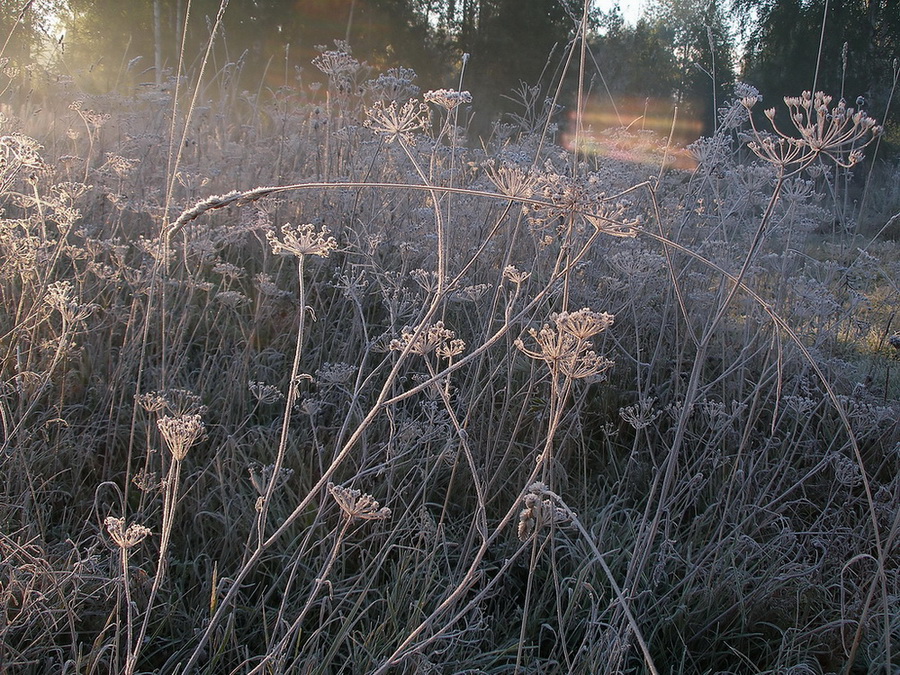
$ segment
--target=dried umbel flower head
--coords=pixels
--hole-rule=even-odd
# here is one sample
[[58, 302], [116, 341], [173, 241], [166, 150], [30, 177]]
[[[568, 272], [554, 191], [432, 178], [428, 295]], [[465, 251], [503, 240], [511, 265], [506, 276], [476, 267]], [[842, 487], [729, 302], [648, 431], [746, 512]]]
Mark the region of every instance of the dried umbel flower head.
[[335, 41], [336, 46], [336, 50], [325, 50], [324, 46], [316, 47], [321, 50], [321, 54], [312, 60], [312, 64], [331, 78], [337, 78], [351, 74], [355, 72], [360, 68], [360, 63], [350, 55], [350, 46], [345, 41]]
[[240, 279], [244, 277], [245, 273], [244, 269], [229, 262], [220, 261], [213, 266], [212, 271], [231, 281]]
[[157, 421], [157, 425], [174, 459], [179, 462], [186, 458], [187, 450], [202, 438], [205, 428], [199, 414], [183, 415], [174, 417], [164, 416]]
[[135, 398], [138, 404], [146, 411], [155, 413], [164, 410], [167, 406], [167, 402], [165, 396], [160, 392], [157, 391], [153, 392], [149, 392], [137, 395]]
[[417, 285], [424, 291], [429, 294], [435, 293], [439, 287], [439, 278], [437, 272], [418, 268], [410, 271], [410, 276]]
[[118, 178], [123, 179], [127, 178], [134, 170], [141, 160], [140, 159], [126, 158], [114, 153], [107, 153], [107, 162], [99, 170], [108, 170], [116, 174]]
[[396, 101], [386, 105], [381, 102], [376, 102], [372, 108], [366, 110], [367, 117], [364, 126], [385, 137], [388, 142], [399, 140], [403, 142], [411, 142], [417, 132], [422, 131], [428, 127], [429, 121], [429, 109], [424, 103], [420, 103], [415, 99], [411, 99], [398, 108]]
[[446, 360], [450, 360], [460, 355], [465, 351], [466, 343], [460, 339], [452, 339], [444, 343], [437, 348], [436, 352], [438, 356]]
[[489, 160], [485, 165], [487, 176], [500, 193], [512, 199], [526, 199], [532, 197], [538, 184], [538, 179], [532, 170], [527, 171], [516, 166], [503, 166], [495, 167], [494, 160]]
[[329, 481], [328, 489], [347, 519], [376, 520], [384, 520], [390, 517], [391, 513], [390, 509], [386, 507], [379, 507], [379, 503], [370, 495], [362, 493], [358, 490], [335, 485]]
[[110, 516], [105, 519], [104, 523], [107, 530], [114, 543], [122, 549], [128, 549], [133, 547], [139, 543], [151, 533], [149, 529], [142, 525], [134, 523], [125, 528], [125, 519]]
[[313, 224], [307, 224], [296, 226], [286, 224], [281, 227], [283, 240], [279, 240], [272, 232], [267, 232], [267, 237], [273, 252], [277, 255], [294, 255], [298, 257], [313, 255], [321, 257], [328, 257], [332, 251], [337, 250], [337, 241], [329, 235], [330, 231], [324, 226], [318, 231]]
[[[264, 466], [254, 462], [248, 468], [251, 482], [257, 492], [260, 496], [264, 496], [268, 490], [269, 482], [271, 481], [275, 466], [271, 464]], [[279, 469], [277, 478], [275, 484], [276, 488], [285, 484], [294, 473], [293, 469], [283, 467]]]
[[206, 409], [198, 395], [186, 389], [173, 388], [164, 390], [159, 390], [142, 394], [136, 396], [137, 403], [147, 411], [157, 413], [164, 410], [176, 416], [192, 414], [204, 414]]
[[256, 287], [262, 295], [272, 298], [285, 298], [290, 296], [290, 293], [279, 288], [273, 280], [271, 275], [263, 272], [255, 274], [254, 280]]
[[341, 362], [333, 363], [325, 362], [316, 372], [316, 382], [325, 385], [339, 385], [348, 384], [358, 369], [351, 364]]
[[319, 414], [325, 408], [325, 404], [321, 399], [312, 397], [304, 397], [302, 400], [295, 404], [294, 409], [312, 418]]
[[614, 323], [614, 316], [605, 312], [596, 312], [586, 307], [572, 312], [561, 312], [551, 314], [551, 319], [560, 331], [567, 333], [581, 340], [585, 340], [609, 328]]
[[247, 305], [251, 302], [249, 298], [238, 291], [230, 290], [217, 292], [214, 298], [215, 301], [233, 309], [237, 309]]
[[60, 182], [50, 187], [50, 192], [54, 199], [61, 204], [72, 205], [90, 190], [93, 186], [78, 182]]
[[4, 192], [14, 177], [21, 172], [32, 177], [46, 172], [50, 168], [44, 162], [39, 153], [42, 147], [36, 140], [20, 134], [0, 135], [0, 184]]
[[519, 539], [524, 542], [544, 527], [567, 523], [571, 521], [571, 515], [566, 509], [556, 506], [554, 502], [556, 495], [544, 484], [540, 482], [535, 482], [528, 488], [528, 492], [523, 497], [524, 507], [520, 512], [517, 533]]
[[414, 70], [402, 67], [389, 69], [375, 79], [365, 83], [365, 87], [376, 97], [388, 101], [398, 101], [405, 100], [417, 95], [420, 90], [413, 82], [417, 76]]
[[[847, 168], [859, 162], [863, 157], [861, 149], [873, 141], [882, 131], [877, 122], [863, 111], [848, 107], [843, 99], [832, 107], [833, 98], [821, 92], [812, 93], [807, 90], [798, 97], [785, 97], [784, 101], [788, 108], [791, 123], [799, 135], [799, 139], [784, 132], [775, 124], [776, 112], [774, 107], [764, 111], [774, 130], [775, 136], [765, 136], [754, 130], [755, 139], [747, 145], [758, 156], [774, 165], [783, 168], [792, 164], [806, 164], [819, 156], [826, 156], [840, 166]], [[749, 109], [755, 102], [751, 97], [743, 104]]]
[[448, 111], [450, 111], [463, 104], [470, 104], [472, 101], [472, 97], [469, 91], [459, 91], [448, 89], [440, 89], [426, 92], [423, 97], [426, 102], [433, 103], [443, 108]]
[[476, 284], [472, 285], [468, 285], [453, 291], [449, 298], [454, 301], [473, 302], [477, 302], [492, 287], [488, 284]]
[[592, 173], [574, 178], [548, 170], [539, 175], [539, 195], [548, 203], [544, 204], [531, 202], [526, 206], [530, 221], [537, 227], [543, 227], [560, 219], [579, 223], [583, 220], [589, 222], [598, 232], [619, 237], [636, 237], [641, 218], [625, 218], [631, 205], [627, 202], [607, 195], [603, 188], [606, 183], [600, 174]]
[[574, 379], [591, 378], [601, 374], [612, 366], [613, 362], [596, 354], [590, 347], [588, 339], [609, 327], [613, 322], [613, 316], [606, 313], [597, 313], [587, 308], [571, 312], [554, 313], [550, 316], [556, 326], [545, 325], [539, 330], [529, 329], [529, 333], [538, 346], [538, 350], [528, 349], [520, 338], [515, 340], [516, 348], [532, 358], [543, 360], [552, 370]]
[[251, 393], [259, 404], [272, 404], [284, 398], [284, 395], [276, 386], [257, 381], [249, 381], [248, 387]]
[[465, 344], [461, 339], [456, 339], [454, 331], [445, 328], [442, 320], [433, 324], [428, 325], [417, 331], [409, 327], [404, 327], [399, 338], [390, 341], [390, 350], [402, 351], [408, 348], [409, 352], [424, 356], [434, 351], [444, 358], [448, 358], [460, 354], [465, 348]]
[[49, 284], [45, 297], [45, 302], [60, 312], [65, 322], [69, 324], [82, 321], [91, 315], [97, 306], [93, 304], [80, 304], [72, 298], [72, 284], [68, 281], [60, 281]]
[[156, 473], [154, 472], [149, 472], [145, 470], [142, 470], [133, 476], [132, 483], [139, 489], [144, 492], [153, 492], [158, 491], [165, 487], [165, 481], [160, 481]]
[[625, 407], [619, 409], [619, 414], [623, 420], [629, 423], [636, 431], [647, 427], [661, 415], [663, 411], [652, 408], [656, 400], [652, 397], [641, 399], [638, 404]]
[[529, 272], [524, 272], [512, 265], [509, 265], [504, 268], [503, 277], [518, 286], [525, 282], [532, 274]]

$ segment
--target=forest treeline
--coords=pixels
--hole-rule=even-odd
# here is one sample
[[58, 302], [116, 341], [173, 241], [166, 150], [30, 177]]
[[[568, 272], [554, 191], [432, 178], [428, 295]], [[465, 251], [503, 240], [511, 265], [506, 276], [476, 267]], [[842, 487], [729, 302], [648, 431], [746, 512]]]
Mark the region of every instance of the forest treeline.
[[[588, 87], [604, 119], [624, 124], [657, 108], [667, 118], [676, 103], [684, 116], [709, 131], [715, 120], [714, 112], [740, 79], [762, 91], [766, 106], [813, 88], [844, 97], [853, 106], [861, 96], [870, 115], [881, 118], [887, 111], [889, 138], [897, 135], [898, 114], [890, 109], [900, 53], [900, 0], [653, 0], [636, 23], [626, 23], [620, 10], [589, 12]], [[574, 73], [578, 68], [564, 69], [566, 54], [583, 14], [583, 0], [248, 0], [230, 3], [223, 14], [214, 56], [219, 67], [237, 63], [246, 89], [258, 83], [274, 89], [297, 78], [322, 76], [309, 64], [319, 45], [333, 46], [335, 39], [347, 41], [356, 57], [380, 70], [400, 66], [413, 68], [425, 89], [460, 85], [478, 100], [479, 118], [472, 123], [482, 131], [499, 112], [516, 110], [513, 92], [523, 84], [555, 92], [563, 72]], [[83, 76], [82, 87], [101, 89], [122, 85], [124, 66], [138, 81], [157, 81], [174, 71], [184, 38], [188, 59], [199, 59], [222, 5], [215, 0], [0, 0], [3, 35], [16, 26], [3, 54], [20, 67], [40, 54]], [[562, 86], [570, 95], [576, 85], [574, 74]], [[462, 74], [463, 53], [469, 55]]]

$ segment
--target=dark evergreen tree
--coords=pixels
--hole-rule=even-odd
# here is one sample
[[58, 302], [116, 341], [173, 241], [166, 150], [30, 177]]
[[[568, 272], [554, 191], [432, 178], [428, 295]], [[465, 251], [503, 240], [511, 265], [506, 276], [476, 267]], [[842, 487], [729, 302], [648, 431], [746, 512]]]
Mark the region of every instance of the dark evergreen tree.
[[[744, 79], [760, 89], [766, 97], [765, 104], [780, 106], [783, 96], [793, 96], [814, 88], [836, 96], [843, 96], [849, 105], [855, 106], [858, 96], [864, 97], [868, 113], [880, 118], [886, 110], [895, 75], [894, 62], [900, 55], [900, 0], [736, 0], [735, 5], [744, 17], [757, 16], [749, 37], [744, 63]], [[900, 118], [900, 114], [893, 112], [891, 116], [895, 125]], [[893, 103], [894, 112], [898, 110], [896, 98]]]
[[512, 107], [506, 97], [522, 83], [529, 85], [543, 84], [547, 89], [554, 80], [565, 49], [582, 14], [582, 0], [460, 0], [445, 3], [446, 10], [442, 15], [442, 27], [458, 53], [470, 54], [463, 87], [472, 92], [478, 112], [472, 131], [479, 136], [489, 132], [491, 119]]
[[649, 128], [666, 133], [670, 122], [679, 80], [679, 73], [673, 51], [664, 32], [659, 24], [644, 17], [632, 25], [626, 24], [620, 13], [614, 11], [601, 17], [599, 30], [589, 43], [598, 71], [592, 85], [592, 99], [598, 126], [637, 124], [639, 128]]
[[659, 31], [661, 40], [671, 51], [678, 74], [678, 80], [673, 94], [681, 109], [680, 115], [699, 121], [703, 132], [708, 133], [714, 130], [716, 109], [732, 91], [736, 76], [734, 65], [734, 42], [722, 4], [711, 0], [657, 0], [650, 8], [649, 17]]
[[[435, 38], [428, 21], [427, 9], [417, 0], [252, 0], [240, 3], [231, 2], [224, 15], [213, 55], [215, 66], [239, 62], [242, 76], [255, 85], [263, 77], [267, 86], [276, 87], [293, 76], [295, 66], [305, 69], [314, 77], [318, 75], [309, 62], [318, 54], [317, 45], [333, 48], [335, 39], [348, 41], [355, 57], [380, 69], [401, 65], [416, 67], [422, 81], [438, 81], [446, 62], [439, 42]], [[182, 33], [187, 17], [186, 66], [192, 67], [206, 48], [211, 26], [219, 8], [219, 0], [117, 0], [68, 0], [68, 22], [73, 61], [90, 67], [99, 88], [120, 81], [122, 65], [139, 58], [133, 71], [140, 81], [154, 80], [155, 55], [159, 49], [162, 68], [171, 73], [178, 62]], [[158, 6], [160, 31], [156, 32], [154, 11]]]

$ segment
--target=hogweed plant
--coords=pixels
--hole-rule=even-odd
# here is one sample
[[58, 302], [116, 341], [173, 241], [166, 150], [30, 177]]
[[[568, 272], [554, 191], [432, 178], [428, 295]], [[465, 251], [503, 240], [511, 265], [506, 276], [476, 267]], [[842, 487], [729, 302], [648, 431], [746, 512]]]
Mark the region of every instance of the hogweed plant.
[[[133, 642], [133, 617], [134, 609], [131, 591], [131, 579], [129, 561], [129, 550], [138, 544], [151, 534], [150, 529], [134, 522], [125, 529], [125, 519], [109, 516], [105, 519], [104, 524], [110, 537], [119, 550], [125, 613], [126, 640], [125, 645], [126, 657], [125, 672], [133, 672], [139, 653], [138, 645]], [[117, 621], [116, 626], [120, 625], [122, 621]]]
[[[282, 238], [276, 237], [271, 231], [266, 234], [273, 254], [293, 257], [297, 260], [299, 314], [294, 354], [290, 372], [288, 392], [285, 397], [285, 410], [282, 420], [281, 432], [272, 471], [273, 475], [277, 475], [281, 471], [287, 446], [290, 426], [290, 419], [299, 391], [297, 385], [300, 374], [300, 365], [303, 349], [306, 315], [308, 310], [305, 278], [304, 278], [306, 258], [310, 256], [326, 258], [337, 248], [337, 241], [329, 235], [329, 230], [324, 227], [317, 230], [313, 224], [297, 226], [286, 224], [282, 226]], [[265, 537], [266, 523], [269, 503], [276, 488], [276, 481], [272, 480], [267, 485], [266, 492], [258, 506], [258, 541], [261, 548]]]
[[[181, 479], [181, 468], [189, 450], [201, 440], [205, 433], [205, 427], [200, 414], [181, 414], [176, 416], [163, 415], [157, 421], [157, 428], [171, 456], [168, 472], [163, 482], [163, 497], [159, 555], [156, 567], [156, 571], [137, 639], [132, 648], [130, 640], [130, 622], [129, 626], [129, 654], [124, 672], [128, 675], [133, 674], [147, 632], [157, 596], [166, 577], [170, 542], [173, 527], [175, 523]], [[123, 548], [123, 568], [127, 562]], [[110, 519], [106, 521], [108, 528]]]
[[538, 462], [548, 470], [552, 460], [551, 455], [552, 442], [574, 380], [600, 381], [604, 373], [614, 365], [612, 361], [597, 354], [591, 347], [590, 339], [609, 328], [613, 323], [614, 317], [606, 312], [599, 313], [587, 308], [570, 312], [551, 313], [552, 326], [546, 324], [539, 330], [532, 328], [527, 331], [538, 347], [530, 349], [520, 337], [516, 339], [515, 346], [526, 355], [534, 359], [543, 361], [549, 369], [551, 378], [550, 387], [551, 396], [549, 409], [550, 425], [544, 450], [538, 457]]
[[381, 521], [391, 518], [391, 510], [387, 507], [381, 507], [373, 497], [358, 490], [336, 485], [329, 482], [327, 487], [330, 494], [339, 507], [342, 515], [340, 525], [334, 536], [334, 543], [319, 574], [315, 577], [313, 587], [305, 603], [290, 626], [284, 631], [284, 635], [279, 642], [272, 647], [266, 655], [249, 673], [253, 674], [263, 672], [270, 667], [271, 661], [278, 660], [291, 642], [295, 640], [302, 624], [322, 588], [330, 584], [328, 577], [338, 557], [341, 546], [351, 526], [356, 521]]

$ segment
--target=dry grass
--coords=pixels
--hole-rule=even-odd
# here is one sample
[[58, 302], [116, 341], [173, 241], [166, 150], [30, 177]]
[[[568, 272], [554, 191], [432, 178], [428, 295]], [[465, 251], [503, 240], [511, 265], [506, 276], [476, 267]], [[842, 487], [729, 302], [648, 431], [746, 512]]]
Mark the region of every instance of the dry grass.
[[[898, 352], [900, 257], [896, 240], [861, 237], [852, 211], [851, 156], [871, 139], [871, 124], [849, 116], [845, 127], [833, 103], [821, 126], [811, 98], [791, 102], [821, 133], [795, 145], [750, 128], [746, 87], [723, 108], [719, 133], [692, 146], [693, 158], [647, 133], [615, 129], [583, 144], [599, 154], [576, 154], [555, 144], [542, 96], [477, 151], [464, 144], [467, 96], [447, 89], [421, 95], [411, 70], [371, 73], [340, 45], [316, 61], [327, 82], [248, 94], [235, 78], [191, 107], [192, 92], [166, 85], [89, 98], [64, 83], [48, 89], [40, 114], [25, 105], [2, 118], [0, 324], [2, 437], [0, 503], [0, 671], [201, 673], [572, 672], [775, 673], [886, 672], [900, 664]], [[875, 186], [867, 199], [883, 210], [894, 196]]]

